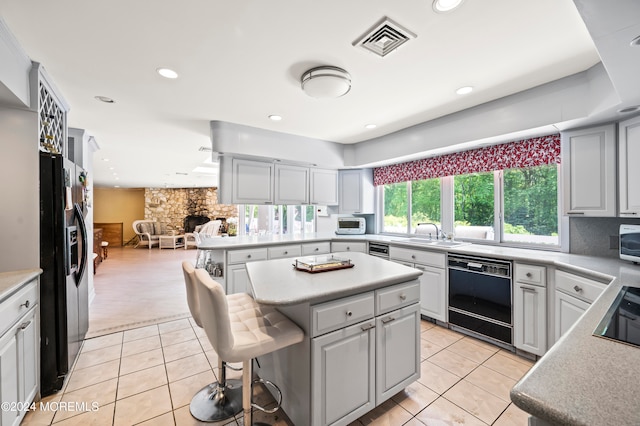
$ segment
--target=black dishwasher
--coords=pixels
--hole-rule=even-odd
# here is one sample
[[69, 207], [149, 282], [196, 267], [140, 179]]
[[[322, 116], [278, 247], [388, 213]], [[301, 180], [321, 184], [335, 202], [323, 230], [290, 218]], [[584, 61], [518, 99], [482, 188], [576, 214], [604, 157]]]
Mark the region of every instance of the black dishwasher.
[[449, 323], [482, 336], [511, 345], [513, 341], [512, 284], [512, 266], [510, 261], [469, 256], [449, 255], [448, 260], [449, 288], [448, 305]]

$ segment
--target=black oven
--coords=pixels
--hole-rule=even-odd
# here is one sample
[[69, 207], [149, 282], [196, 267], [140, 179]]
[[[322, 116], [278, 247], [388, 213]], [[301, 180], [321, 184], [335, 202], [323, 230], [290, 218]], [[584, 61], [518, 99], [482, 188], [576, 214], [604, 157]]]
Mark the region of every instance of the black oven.
[[470, 256], [450, 255], [448, 259], [449, 289], [449, 305], [448, 309], [449, 323], [471, 332], [477, 335], [512, 345], [513, 341], [512, 284], [512, 267], [511, 262], [497, 259], [490, 259]]

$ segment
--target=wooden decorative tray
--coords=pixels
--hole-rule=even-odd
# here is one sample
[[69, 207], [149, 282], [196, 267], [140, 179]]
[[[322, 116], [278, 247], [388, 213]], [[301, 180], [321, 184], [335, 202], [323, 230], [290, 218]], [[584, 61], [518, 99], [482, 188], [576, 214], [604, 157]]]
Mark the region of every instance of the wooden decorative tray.
[[327, 255], [325, 256], [313, 256], [296, 259], [293, 265], [296, 270], [312, 273], [317, 273], [349, 268], [355, 267], [354, 266], [350, 259], [339, 258], [332, 255]]

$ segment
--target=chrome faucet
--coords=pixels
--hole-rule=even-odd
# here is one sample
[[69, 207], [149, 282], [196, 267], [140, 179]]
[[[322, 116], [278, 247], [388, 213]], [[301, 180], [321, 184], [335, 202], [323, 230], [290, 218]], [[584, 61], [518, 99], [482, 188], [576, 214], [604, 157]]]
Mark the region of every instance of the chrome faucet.
[[[426, 234], [428, 233], [423, 230], [426, 226], [433, 226], [435, 230], [436, 239], [439, 239], [440, 232], [441, 232], [438, 227], [435, 223], [418, 223], [416, 229], [415, 233], [418, 234]], [[432, 239], [432, 234], [428, 232], [429, 238], [430, 239]]]

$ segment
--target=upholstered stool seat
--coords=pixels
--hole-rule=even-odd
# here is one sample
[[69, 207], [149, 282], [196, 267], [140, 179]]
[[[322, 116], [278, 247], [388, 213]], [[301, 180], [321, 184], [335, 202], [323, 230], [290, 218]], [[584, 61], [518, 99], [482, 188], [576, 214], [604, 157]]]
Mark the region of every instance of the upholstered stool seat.
[[[242, 411], [242, 388], [240, 380], [226, 380], [226, 362], [218, 355], [218, 368], [219, 380], [204, 387], [193, 397], [190, 406], [190, 411], [193, 417], [204, 422], [216, 422], [231, 418]], [[191, 315], [198, 326], [202, 328], [199, 297], [196, 286], [194, 265], [187, 261], [183, 261], [182, 265], [186, 288], [188, 305]], [[240, 294], [229, 296], [229, 306], [241, 305], [244, 298]]]
[[251, 402], [252, 359], [303, 341], [304, 332], [293, 322], [274, 308], [258, 304], [249, 294], [243, 294], [226, 296], [222, 286], [211, 278], [205, 270], [197, 269], [195, 273], [199, 297], [201, 322], [208, 338], [217, 354], [227, 362], [243, 362], [243, 398], [244, 426], [252, 425], [251, 407], [261, 408]]
[[102, 241], [101, 243], [102, 255], [103, 259], [106, 259], [108, 256], [108, 248], [109, 242], [105, 241]]

